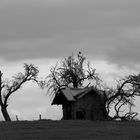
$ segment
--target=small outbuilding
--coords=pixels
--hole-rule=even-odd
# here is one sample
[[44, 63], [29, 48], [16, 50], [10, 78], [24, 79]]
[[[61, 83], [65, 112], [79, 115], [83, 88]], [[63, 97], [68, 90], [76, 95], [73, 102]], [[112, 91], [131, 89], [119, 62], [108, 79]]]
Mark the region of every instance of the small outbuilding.
[[58, 91], [55, 96], [53, 100], [52, 105], [62, 105], [63, 113], [63, 118], [64, 120], [75, 119], [73, 120], [79, 119], [96, 120], [104, 120], [107, 118], [107, 114], [104, 102], [104, 96], [101, 92], [97, 90], [92, 86], [93, 87], [81, 88], [65, 88]]

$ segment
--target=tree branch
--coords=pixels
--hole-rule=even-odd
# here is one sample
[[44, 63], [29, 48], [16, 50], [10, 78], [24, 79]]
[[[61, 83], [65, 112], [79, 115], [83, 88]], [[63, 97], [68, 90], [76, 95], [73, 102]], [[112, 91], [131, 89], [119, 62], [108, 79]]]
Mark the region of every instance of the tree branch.
[[0, 72], [0, 105], [2, 106], [3, 105], [2, 98], [2, 89], [4, 88], [2, 84], [2, 75], [3, 75], [1, 71]]
[[25, 73], [23, 74], [24, 73], [19, 73], [15, 76], [13, 77], [14, 79], [15, 80], [11, 81], [12, 83], [11, 85], [7, 84], [6, 87], [7, 94], [4, 96], [4, 104], [3, 102], [4, 106], [8, 107], [6, 106], [8, 106], [7, 103], [8, 99], [10, 96], [12, 94], [17, 91], [17, 90], [21, 88], [21, 87], [25, 82], [33, 80], [33, 81], [37, 81], [36, 79], [39, 71], [38, 70], [35, 66], [34, 68], [34, 65], [30, 64], [31, 65], [25, 64], [24, 65]]

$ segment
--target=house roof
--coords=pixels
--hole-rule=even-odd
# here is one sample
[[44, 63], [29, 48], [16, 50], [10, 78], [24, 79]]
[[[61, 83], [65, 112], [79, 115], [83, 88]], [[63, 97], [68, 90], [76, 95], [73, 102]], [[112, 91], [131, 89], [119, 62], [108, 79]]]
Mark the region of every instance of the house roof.
[[62, 93], [68, 102], [69, 101], [77, 101], [75, 100], [81, 98], [88, 93], [93, 90], [95, 93], [100, 94], [92, 85], [91, 87], [83, 88], [66, 88], [61, 90], [61, 92], [56, 95], [52, 103], [52, 104], [56, 104], [55, 103], [57, 99], [57, 95], [58, 97], [60, 93]]

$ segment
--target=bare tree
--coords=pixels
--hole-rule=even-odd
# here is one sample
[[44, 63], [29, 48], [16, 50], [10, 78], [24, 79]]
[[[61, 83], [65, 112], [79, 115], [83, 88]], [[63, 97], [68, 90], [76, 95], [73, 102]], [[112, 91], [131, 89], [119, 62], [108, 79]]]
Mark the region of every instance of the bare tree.
[[12, 80], [3, 80], [3, 74], [0, 70], [0, 104], [2, 113], [5, 120], [6, 121], [11, 121], [11, 119], [9, 115], [7, 110], [8, 104], [8, 100], [10, 96], [22, 87], [22, 85], [28, 81], [36, 81], [37, 83], [37, 79], [38, 73], [39, 71], [37, 67], [36, 68], [33, 64], [27, 65], [29, 64], [24, 64], [24, 73], [21, 73], [21, 72], [14, 76]]
[[67, 87], [72, 87], [76, 88], [84, 86], [84, 82], [87, 81], [87, 85], [88, 87], [91, 81], [93, 82], [94, 80], [94, 85], [97, 86], [100, 80], [97, 73], [95, 73], [95, 69], [92, 69], [90, 66], [89, 62], [86, 62], [86, 58], [83, 56], [81, 52], [79, 52], [76, 58], [73, 54], [67, 58], [63, 59], [58, 67], [58, 65], [55, 65], [57, 66], [51, 68], [50, 72], [51, 72], [47, 77], [47, 82], [48, 92], [54, 93], [59, 89], [66, 86]]
[[116, 112], [114, 116], [110, 118], [114, 119], [118, 119], [118, 118], [122, 120], [130, 120], [134, 119], [137, 115], [139, 113], [131, 111], [133, 106], [134, 106], [134, 101], [135, 97], [140, 96], [140, 74], [136, 75], [131, 75], [127, 76], [124, 78], [118, 81], [117, 87], [115, 89], [111, 88], [106, 89], [105, 92], [105, 98], [106, 106], [108, 114], [112, 108]]

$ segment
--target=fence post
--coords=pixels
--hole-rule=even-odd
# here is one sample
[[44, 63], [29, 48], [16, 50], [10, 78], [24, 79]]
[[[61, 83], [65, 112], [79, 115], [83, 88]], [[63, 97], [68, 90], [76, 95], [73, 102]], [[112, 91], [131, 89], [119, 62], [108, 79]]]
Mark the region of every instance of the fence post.
[[39, 114], [39, 120], [41, 120], [41, 114]]
[[16, 116], [16, 120], [19, 121], [18, 116], [17, 114]]

